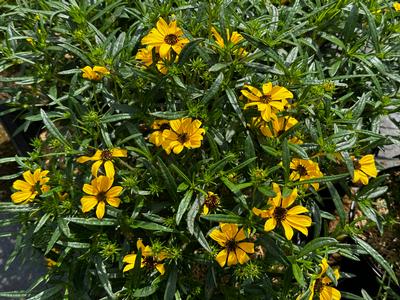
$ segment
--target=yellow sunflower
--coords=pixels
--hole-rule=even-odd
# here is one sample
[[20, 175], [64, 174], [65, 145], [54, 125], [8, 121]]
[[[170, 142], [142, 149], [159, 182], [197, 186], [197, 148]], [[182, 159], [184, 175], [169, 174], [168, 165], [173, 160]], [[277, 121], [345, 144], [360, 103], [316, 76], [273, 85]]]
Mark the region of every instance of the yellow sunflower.
[[209, 191], [208, 193], [207, 191], [207, 196], [205, 197], [205, 201], [203, 207], [203, 215], [208, 215], [210, 211], [214, 210], [218, 207], [220, 203], [220, 199], [218, 195], [213, 193], [214, 192]]
[[277, 119], [276, 113], [283, 110], [288, 103], [287, 99], [293, 98], [293, 94], [288, 90], [284, 87], [278, 86], [273, 86], [271, 82], [269, 82], [262, 85], [262, 92], [254, 87], [249, 85], [245, 85], [241, 92], [244, 96], [250, 100], [244, 107], [244, 110], [251, 106], [256, 106], [261, 113], [261, 117], [267, 122], [273, 119]]
[[154, 131], [150, 134], [149, 139], [150, 142], [154, 144], [158, 147], [162, 144], [164, 140], [163, 135], [163, 131], [167, 129], [170, 129], [169, 122], [168, 120], [155, 120], [151, 126], [151, 127]]
[[[138, 60], [147, 68], [153, 64], [153, 60], [152, 47], [146, 47], [148, 48], [143, 48], [139, 49], [135, 57]], [[168, 71], [168, 69], [165, 63], [165, 60], [169, 60], [171, 55], [167, 55], [167, 58], [163, 59], [158, 59], [156, 65], [157, 68], [159, 72], [165, 75]], [[158, 53], [156, 53], [156, 57], [160, 57]]]
[[287, 239], [291, 240], [294, 233], [293, 228], [301, 232], [305, 235], [308, 236], [308, 231], [307, 227], [311, 227], [311, 218], [308, 216], [299, 214], [308, 212], [308, 209], [300, 205], [297, 205], [289, 209], [288, 209], [294, 202], [297, 196], [297, 189], [295, 188], [288, 197], [283, 197], [279, 185], [273, 182], [273, 189], [276, 194], [276, 196], [268, 200], [268, 204], [269, 208], [266, 210], [261, 210], [257, 208], [253, 208], [252, 210], [254, 214], [263, 218], [267, 218], [263, 229], [267, 232], [272, 231], [280, 223], [283, 227]]
[[393, 9], [394, 7], [395, 11], [400, 11], [400, 3], [398, 2], [394, 2], [393, 5]]
[[238, 263], [243, 264], [247, 262], [250, 258], [246, 253], [254, 253], [254, 243], [246, 242], [240, 242], [247, 238], [244, 231], [242, 227], [239, 231], [237, 224], [220, 223], [219, 228], [214, 229], [210, 234], [210, 237], [214, 240], [220, 245], [225, 248], [217, 254], [216, 259], [221, 267], [234, 265]]
[[[137, 242], [137, 249], [141, 251], [141, 268], [145, 267], [149, 269], [153, 269], [154, 268], [163, 275], [165, 272], [165, 268], [163, 263], [161, 263], [167, 256], [165, 252], [162, 251], [156, 255], [153, 252], [152, 248], [143, 244], [142, 240], [139, 239]], [[123, 262], [128, 264], [124, 267], [123, 272], [126, 272], [134, 268], [136, 258], [137, 254], [133, 253], [127, 255], [123, 257]]]
[[94, 155], [90, 157], [88, 156], [82, 156], [77, 159], [77, 163], [84, 163], [88, 161], [95, 161], [91, 168], [92, 175], [96, 177], [99, 169], [104, 162], [105, 173], [108, 177], [113, 178], [115, 174], [115, 170], [113, 162], [113, 158], [120, 157], [127, 157], [127, 150], [116, 148], [108, 150], [97, 150]]
[[45, 175], [49, 173], [48, 169], [43, 171], [39, 168], [32, 173], [29, 171], [24, 172], [22, 175], [25, 181], [21, 180], [16, 180], [13, 184], [13, 188], [18, 191], [14, 193], [11, 196], [12, 201], [16, 204], [24, 204], [33, 201], [37, 195], [49, 191], [50, 187], [46, 183], [51, 179]]
[[90, 185], [85, 183], [82, 190], [87, 194], [80, 199], [82, 207], [82, 212], [85, 213], [91, 210], [97, 206], [96, 211], [96, 215], [98, 219], [102, 219], [105, 213], [106, 203], [114, 207], [118, 207], [121, 201], [118, 197], [121, 193], [123, 189], [121, 186], [116, 186], [112, 187], [113, 179], [106, 176], [98, 176], [92, 180]]
[[[289, 178], [291, 181], [295, 181], [299, 180], [301, 181], [309, 179], [318, 178], [323, 177], [323, 173], [320, 171], [318, 163], [314, 162], [311, 160], [293, 158], [291, 162], [290, 163], [290, 169], [293, 170]], [[319, 183], [313, 183], [311, 184], [315, 190], [319, 190]], [[305, 185], [306, 187], [309, 185]]]
[[201, 120], [193, 120], [193, 122], [191, 118], [183, 118], [181, 119], [173, 120], [169, 122], [171, 129], [167, 129], [163, 131], [163, 136], [164, 140], [162, 143], [163, 148], [169, 155], [172, 150], [175, 154], [179, 154], [185, 147], [189, 149], [195, 148], [199, 148], [203, 139], [204, 129], [199, 127], [202, 125]]
[[367, 185], [369, 181], [369, 180], [368, 176], [372, 177], [376, 177], [378, 174], [375, 164], [374, 157], [372, 154], [369, 154], [364, 156], [360, 159], [359, 160], [352, 157], [354, 166], [353, 183], [361, 182], [363, 185]]
[[287, 131], [298, 123], [298, 122], [295, 118], [287, 116], [283, 117], [280, 117], [268, 123], [264, 122], [261, 123], [260, 130], [264, 136], [271, 138], [275, 137], [279, 137], [282, 134]]
[[[229, 44], [233, 46], [238, 44], [239, 43], [243, 40], [243, 36], [236, 31], [232, 32], [232, 34], [231, 35], [229, 29], [226, 29], [226, 33], [227, 41]], [[226, 48], [227, 44], [226, 46], [224, 40], [222, 37], [214, 27], [213, 28], [212, 26], [211, 31], [216, 41], [216, 42], [220, 48]], [[248, 54], [246, 50], [242, 48], [241, 48], [234, 51], [235, 54], [239, 54], [241, 56], [245, 56]]]
[[155, 47], [161, 58], [167, 58], [171, 48], [177, 54], [181, 53], [182, 48], [190, 41], [186, 38], [183, 38], [183, 32], [177, 25], [176, 20], [171, 22], [168, 25], [163, 18], [159, 18], [155, 28], [151, 29], [150, 31], [141, 41], [143, 45], [147, 45], [151, 47]]
[[109, 70], [107, 68], [99, 66], [94, 66], [93, 69], [89, 66], [87, 66], [81, 69], [82, 73], [83, 71], [82, 77], [90, 80], [94, 80], [97, 81], [102, 79], [104, 75], [106, 75], [110, 74]]
[[[325, 257], [319, 266], [320, 266], [321, 270], [319, 274], [311, 281], [309, 289], [311, 293], [308, 300], [313, 300], [316, 294], [316, 299], [323, 300], [341, 300], [341, 295], [340, 291], [331, 286], [332, 281], [326, 274], [329, 266]], [[334, 275], [337, 281], [340, 276], [338, 268], [332, 270]], [[301, 295], [296, 298], [299, 299], [301, 298]]]

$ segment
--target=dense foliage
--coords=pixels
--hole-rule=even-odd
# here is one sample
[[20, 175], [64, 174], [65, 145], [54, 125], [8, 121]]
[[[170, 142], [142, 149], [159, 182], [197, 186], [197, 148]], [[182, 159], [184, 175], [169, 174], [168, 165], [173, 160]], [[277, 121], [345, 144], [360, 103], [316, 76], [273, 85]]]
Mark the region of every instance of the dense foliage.
[[0, 7], [0, 78], [7, 108], [0, 115], [15, 114], [21, 132], [40, 123], [44, 131], [31, 140], [32, 151], [23, 156], [0, 159], [0, 163], [16, 161], [21, 172], [0, 178], [13, 181], [11, 199], [2, 199], [0, 213], [12, 213], [8, 222], [21, 224], [15, 251], [8, 262], [33, 250], [39, 251], [48, 261], [48, 273], [26, 292], [0, 293], [4, 297], [20, 296], [35, 299], [134, 299], [142, 297], [172, 299], [240, 299], [250, 296], [256, 299], [369, 299], [365, 291], [357, 295], [340, 291], [340, 280], [350, 280], [340, 269], [341, 257], [356, 260], [366, 254], [371, 255], [385, 274], [383, 296], [393, 295], [390, 285], [399, 283], [389, 263], [363, 239], [363, 232], [374, 225], [382, 232], [385, 221], [374, 206], [374, 200], [386, 191], [374, 160], [374, 154], [382, 145], [399, 144], [398, 138], [379, 134], [381, 117], [399, 110], [399, 77], [400, 8], [391, 1], [322, 0], [270, 1], [233, 0], [195, 1], [133, 1], [121, 0], [25, 1], [4, 1]]

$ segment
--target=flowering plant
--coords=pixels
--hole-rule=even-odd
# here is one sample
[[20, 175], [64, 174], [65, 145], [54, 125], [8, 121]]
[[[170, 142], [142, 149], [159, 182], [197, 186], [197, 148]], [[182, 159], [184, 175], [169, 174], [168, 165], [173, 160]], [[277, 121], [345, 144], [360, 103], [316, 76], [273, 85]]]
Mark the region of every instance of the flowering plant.
[[[381, 116], [398, 110], [399, 77], [395, 70], [399, 15], [386, 1], [280, 1], [255, 2], [251, 1], [79, 1], [44, 1], [5, 5], [1, 10], [0, 33], [2, 37], [0, 69], [9, 75], [0, 79], [6, 87], [8, 109], [0, 114], [17, 112], [21, 131], [37, 123], [42, 127], [42, 134], [31, 139], [32, 150], [22, 155], [0, 159], [0, 163], [16, 162], [20, 171], [0, 178], [8, 182], [13, 194], [0, 204], [0, 213], [11, 213], [21, 226], [15, 252], [8, 262], [32, 248], [50, 261], [47, 274], [21, 295], [34, 299], [134, 299], [146, 297], [157, 299], [239, 299], [250, 295], [258, 299], [359, 299], [357, 295], [340, 289], [340, 283], [349, 271], [340, 269], [341, 258], [356, 260], [368, 253], [385, 273], [386, 292], [399, 282], [388, 262], [363, 239], [363, 233], [373, 225], [382, 230], [382, 217], [372, 203], [385, 189], [373, 154], [379, 146], [398, 143], [398, 139], [378, 133]], [[342, 198], [348, 196], [361, 213], [354, 220]]]

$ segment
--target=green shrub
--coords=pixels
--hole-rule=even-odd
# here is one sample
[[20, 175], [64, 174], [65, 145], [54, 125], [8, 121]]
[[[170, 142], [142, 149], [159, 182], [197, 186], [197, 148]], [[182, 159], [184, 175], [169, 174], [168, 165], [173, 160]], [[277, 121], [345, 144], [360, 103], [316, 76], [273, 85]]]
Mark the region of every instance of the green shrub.
[[[15, 252], [9, 262], [32, 246], [48, 260], [48, 272], [30, 289], [17, 295], [34, 299], [62, 297], [66, 299], [134, 299], [142, 297], [173, 299], [240, 299], [250, 296], [258, 299], [337, 299], [363, 299], [337, 288], [337, 280], [348, 280], [333, 263], [332, 255], [356, 260], [366, 253], [370, 254], [394, 284], [398, 281], [388, 262], [362, 239], [362, 233], [375, 224], [382, 232], [385, 221], [374, 206], [374, 199], [385, 192], [384, 177], [378, 175], [373, 154], [380, 146], [399, 143], [397, 138], [379, 134], [381, 117], [399, 109], [399, 14], [397, 5], [387, 1], [299, 1], [122, 1], [9, 1], [1, 5], [0, 32], [1, 40], [0, 77], [7, 107], [1, 114], [18, 113], [19, 133], [38, 123], [43, 127], [42, 135], [31, 140], [32, 151], [23, 156], [0, 159], [0, 163], [15, 161], [22, 171], [0, 178], [13, 181], [11, 198], [1, 203], [1, 212], [10, 213], [21, 225]], [[341, 199], [346, 195], [361, 212], [356, 218], [349, 217], [348, 206]], [[2, 292], [3, 297], [14, 297], [17, 293]], [[384, 293], [392, 290], [386, 280]]]

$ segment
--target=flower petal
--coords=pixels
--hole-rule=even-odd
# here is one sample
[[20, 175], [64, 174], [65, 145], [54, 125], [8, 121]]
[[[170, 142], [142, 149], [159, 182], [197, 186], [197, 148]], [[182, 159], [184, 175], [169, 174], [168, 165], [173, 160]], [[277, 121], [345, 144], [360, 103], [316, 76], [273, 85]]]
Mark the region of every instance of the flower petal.
[[91, 185], [87, 184], [84, 184], [83, 189], [83, 191], [87, 194], [91, 195], [96, 196], [99, 192], [96, 187], [96, 186]]
[[235, 250], [235, 254], [239, 263], [242, 264], [243, 264], [250, 260], [250, 258], [246, 253], [246, 252], [239, 248], [236, 248]]
[[287, 211], [287, 215], [297, 215], [303, 213], [305, 213], [309, 211], [308, 209], [300, 205], [298, 205], [293, 207]]
[[281, 223], [284, 229], [285, 235], [288, 240], [291, 240], [293, 236], [294, 233], [292, 228], [288, 222], [284, 220], [282, 221], [281, 222]]
[[33, 174], [29, 171], [27, 171], [22, 174], [24, 179], [26, 179], [24, 180], [30, 184], [30, 185], [34, 186], [36, 182], [34, 180]]
[[127, 157], [127, 150], [125, 149], [113, 148], [112, 150], [111, 148], [111, 153], [112, 157]]
[[238, 231], [238, 226], [235, 224], [224, 223], [220, 223], [220, 227], [222, 232], [225, 234], [226, 238], [226, 240], [234, 240], [235, 237]]
[[265, 223], [264, 227], [264, 231], [268, 232], [274, 230], [277, 224], [277, 223], [276, 219], [272, 217], [273, 218], [269, 218]]
[[136, 257], [137, 255], [133, 253], [129, 254], [125, 256], [124, 255], [123, 262], [133, 264], [135, 263]]
[[112, 186], [113, 180], [110, 178], [106, 176], [100, 176], [98, 177], [97, 178], [97, 188], [99, 191], [100, 192], [107, 192], [110, 188]]
[[208, 235], [219, 244], [224, 247], [225, 245], [227, 240], [226, 235], [217, 228], [216, 228]]
[[96, 211], [96, 215], [98, 219], [102, 219], [105, 213], [105, 203], [104, 201], [100, 201], [97, 206]]
[[246, 242], [242, 242], [237, 244], [237, 247], [241, 248], [242, 250], [248, 253], [254, 253], [254, 243]]
[[224, 249], [218, 253], [215, 259], [216, 259], [216, 260], [222, 268], [223, 267], [224, 267], [226, 263], [227, 259], [228, 252], [227, 249]]
[[106, 200], [108, 204], [114, 207], [119, 207], [119, 206], [121, 202], [122, 201], [118, 198], [108, 198], [108, 196]]
[[115, 171], [114, 166], [112, 161], [108, 160], [104, 163], [105, 172], [107, 177], [110, 178], [114, 178], [115, 174]]
[[87, 212], [91, 210], [97, 205], [98, 201], [96, 197], [92, 196], [83, 196], [80, 200], [82, 207], [82, 212], [86, 213]]
[[159, 271], [162, 276], [165, 272], [165, 269], [164, 264], [156, 264], [155, 268]]
[[103, 161], [101, 160], [99, 160], [94, 163], [93, 163], [91, 168], [91, 172], [94, 177], [97, 177], [98, 175], [98, 171], [100, 167], [103, 163]]
[[12, 201], [16, 204], [18, 204], [22, 203], [31, 199], [34, 194], [35, 196], [35, 194], [29, 191], [20, 191], [12, 194], [11, 197]]
[[235, 251], [229, 251], [228, 255], [227, 264], [229, 266], [234, 265], [238, 263], [237, 257]]
[[115, 186], [111, 188], [107, 191], [106, 196], [112, 198], [118, 197], [121, 193], [123, 189], [121, 186]]
[[14, 189], [28, 192], [32, 192], [32, 185], [25, 181], [20, 180], [16, 180], [13, 184], [13, 186], [12, 186]]

